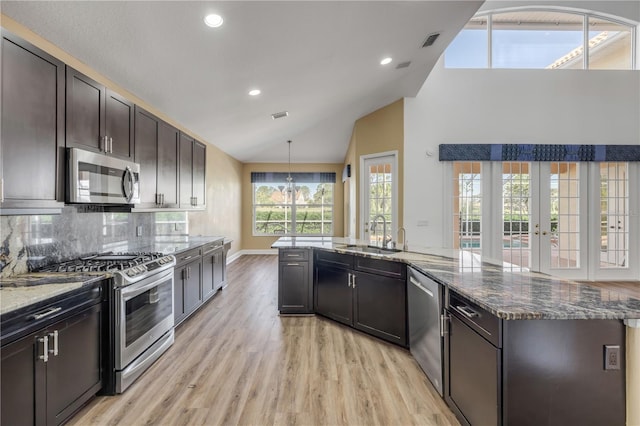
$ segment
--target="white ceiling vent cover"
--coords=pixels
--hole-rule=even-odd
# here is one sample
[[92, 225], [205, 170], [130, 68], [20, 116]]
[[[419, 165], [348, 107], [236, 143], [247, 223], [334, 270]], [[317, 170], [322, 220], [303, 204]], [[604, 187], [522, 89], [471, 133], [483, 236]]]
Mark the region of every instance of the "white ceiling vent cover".
[[437, 39], [440, 35], [440, 33], [436, 32], [429, 34], [425, 40], [422, 46], [424, 49], [424, 47], [428, 47], [434, 44]]
[[406, 62], [402, 62], [398, 64], [397, 63], [396, 69], [400, 69], [409, 67], [411, 63], [411, 61], [404, 61]]
[[288, 111], [284, 111], [276, 113], [275, 113], [271, 115], [271, 116], [273, 120], [286, 117], [289, 115]]

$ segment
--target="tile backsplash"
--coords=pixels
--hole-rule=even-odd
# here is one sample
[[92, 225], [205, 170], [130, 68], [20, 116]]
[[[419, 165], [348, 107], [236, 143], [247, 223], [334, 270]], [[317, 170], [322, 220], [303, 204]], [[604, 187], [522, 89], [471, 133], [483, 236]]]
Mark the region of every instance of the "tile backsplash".
[[167, 237], [188, 235], [188, 214], [183, 212], [135, 213], [79, 213], [75, 207], [67, 206], [57, 215], [0, 216], [0, 277], [6, 278], [15, 275], [28, 272], [47, 265], [75, 258], [84, 255], [109, 251], [121, 251], [121, 247], [131, 246], [132, 240], [162, 236]]

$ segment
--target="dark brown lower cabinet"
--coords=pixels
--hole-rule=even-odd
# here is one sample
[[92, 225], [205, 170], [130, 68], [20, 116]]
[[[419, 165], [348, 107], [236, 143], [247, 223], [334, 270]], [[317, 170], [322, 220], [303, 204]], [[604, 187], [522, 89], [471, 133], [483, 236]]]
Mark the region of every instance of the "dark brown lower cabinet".
[[[0, 423], [8, 425], [57, 425], [64, 422], [102, 388], [101, 363], [101, 305], [97, 304], [68, 318], [2, 347], [0, 367], [1, 380]], [[46, 360], [43, 356], [47, 349]]]
[[279, 249], [279, 256], [278, 285], [278, 309], [281, 314], [306, 314], [313, 313], [313, 282], [310, 250], [304, 249]]
[[337, 253], [316, 251], [315, 260], [314, 293], [314, 302], [315, 312], [387, 341], [406, 347], [407, 343], [406, 288], [406, 268], [403, 264], [379, 259], [373, 259]]
[[198, 257], [188, 263], [176, 268], [174, 275], [174, 323], [177, 325], [193, 312], [201, 303], [203, 299], [202, 286], [202, 260], [198, 252]]
[[[621, 320], [502, 320], [451, 290], [447, 290], [446, 307], [449, 323], [445, 339], [444, 361], [445, 367], [445, 400], [463, 425], [569, 426], [625, 425], [625, 330]], [[605, 346], [619, 347], [620, 369], [605, 369]]]

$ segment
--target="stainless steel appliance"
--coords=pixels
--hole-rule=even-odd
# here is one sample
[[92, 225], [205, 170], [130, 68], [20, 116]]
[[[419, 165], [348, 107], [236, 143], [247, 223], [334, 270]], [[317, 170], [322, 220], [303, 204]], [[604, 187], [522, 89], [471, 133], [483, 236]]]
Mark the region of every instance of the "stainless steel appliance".
[[415, 269], [409, 267], [408, 305], [409, 327], [410, 351], [438, 392], [443, 396], [443, 380], [442, 359], [444, 336], [442, 302], [443, 298], [442, 286]]
[[85, 257], [56, 265], [42, 270], [63, 272], [82, 271], [108, 271], [114, 274], [106, 293], [104, 311], [106, 315], [103, 345], [104, 349], [105, 367], [104, 387], [102, 393], [109, 394], [121, 393], [128, 387], [174, 343], [174, 299], [173, 294], [175, 257], [159, 253], [126, 253], [118, 254], [108, 253]]
[[139, 164], [101, 154], [70, 147], [67, 151], [68, 167], [67, 203], [92, 204], [135, 204], [140, 202], [139, 191], [139, 178], [140, 168]]

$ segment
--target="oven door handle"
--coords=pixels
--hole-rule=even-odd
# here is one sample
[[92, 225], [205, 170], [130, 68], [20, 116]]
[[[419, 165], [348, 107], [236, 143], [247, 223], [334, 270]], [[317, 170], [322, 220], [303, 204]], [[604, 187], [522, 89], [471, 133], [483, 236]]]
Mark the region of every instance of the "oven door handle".
[[151, 282], [142, 286], [134, 285], [129, 286], [120, 288], [121, 296], [124, 301], [129, 300], [157, 286], [168, 279], [172, 277], [173, 273], [170, 269], [167, 272], [156, 278]]

